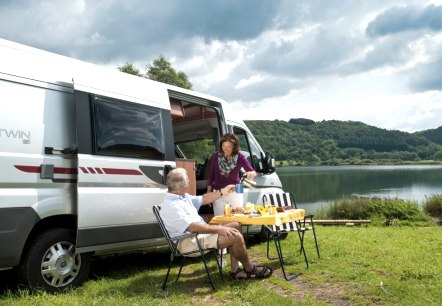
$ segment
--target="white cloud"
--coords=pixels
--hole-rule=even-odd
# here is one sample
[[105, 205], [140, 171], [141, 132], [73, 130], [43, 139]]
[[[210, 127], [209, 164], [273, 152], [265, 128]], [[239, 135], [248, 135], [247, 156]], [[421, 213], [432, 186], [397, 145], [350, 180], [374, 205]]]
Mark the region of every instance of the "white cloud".
[[234, 88], [237, 89], [241, 89], [253, 84], [260, 83], [265, 80], [264, 79], [260, 74], [252, 76], [249, 78], [240, 80]]
[[230, 2], [214, 0], [209, 5], [203, 0], [147, 3], [143, 0], [111, 1], [93, 1], [77, 0], [57, 2], [46, 0], [0, 1], [0, 37], [102, 65], [114, 67], [130, 61], [142, 70], [158, 55], [163, 54], [175, 68], [187, 74], [195, 89], [233, 102], [234, 106], [242, 110], [245, 119], [287, 119], [301, 117], [318, 121], [328, 119], [360, 121], [383, 128], [413, 131], [439, 127], [442, 114], [442, 53], [442, 0], [360, 0], [357, 4], [352, 0], [330, 1], [320, 0], [281, 1], [265, 0], [261, 1], [241, 0]]

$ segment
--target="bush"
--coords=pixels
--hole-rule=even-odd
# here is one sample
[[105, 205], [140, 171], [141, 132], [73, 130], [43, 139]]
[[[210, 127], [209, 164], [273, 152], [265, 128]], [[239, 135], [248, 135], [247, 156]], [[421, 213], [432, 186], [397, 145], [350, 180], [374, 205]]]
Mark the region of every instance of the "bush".
[[437, 218], [442, 219], [442, 195], [433, 195], [430, 197], [426, 198], [426, 199], [423, 206], [424, 211], [431, 216]]
[[401, 222], [402, 226], [411, 222], [416, 222], [426, 224], [429, 220], [428, 216], [422, 211], [417, 203], [396, 198], [372, 198], [357, 196], [349, 196], [333, 201], [329, 207], [320, 212], [325, 218], [334, 219], [350, 219], [354, 220], [371, 219], [373, 224], [383, 224], [388, 220], [396, 219], [400, 221], [408, 221], [406, 222]]
[[368, 207], [368, 203], [365, 198], [359, 197], [343, 197], [343, 198], [333, 201], [329, 207], [325, 212], [326, 216], [330, 217], [330, 219], [351, 219], [356, 220], [367, 219], [369, 218]]

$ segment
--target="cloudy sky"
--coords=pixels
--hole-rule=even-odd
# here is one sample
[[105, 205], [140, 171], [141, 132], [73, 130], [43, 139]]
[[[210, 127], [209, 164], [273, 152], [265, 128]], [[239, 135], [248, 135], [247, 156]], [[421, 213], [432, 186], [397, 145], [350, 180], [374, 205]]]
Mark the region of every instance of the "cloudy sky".
[[18, 0], [0, 0], [0, 38], [6, 39], [112, 68], [131, 61], [142, 71], [161, 53], [179, 70], [187, 74], [195, 90], [219, 97], [233, 103], [233, 107], [241, 112], [243, 119], [274, 119], [307, 118], [317, 121], [333, 119], [359, 121], [386, 129], [396, 129], [411, 132], [442, 126], [442, 0], [218, 0]]

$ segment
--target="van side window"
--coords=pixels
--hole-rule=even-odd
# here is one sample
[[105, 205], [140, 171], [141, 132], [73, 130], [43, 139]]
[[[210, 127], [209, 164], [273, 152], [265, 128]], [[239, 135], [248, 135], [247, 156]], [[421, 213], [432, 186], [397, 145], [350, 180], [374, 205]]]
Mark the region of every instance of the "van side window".
[[101, 155], [128, 157], [145, 158], [161, 160], [165, 160], [165, 148], [164, 135], [161, 112], [160, 110], [152, 107], [96, 97], [92, 101], [93, 117], [93, 124], [95, 133], [94, 144], [95, 153]]

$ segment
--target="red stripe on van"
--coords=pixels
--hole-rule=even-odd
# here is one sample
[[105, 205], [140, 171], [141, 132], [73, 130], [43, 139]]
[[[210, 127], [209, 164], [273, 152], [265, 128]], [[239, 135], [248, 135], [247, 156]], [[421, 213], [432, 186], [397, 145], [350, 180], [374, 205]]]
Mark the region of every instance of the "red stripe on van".
[[59, 174], [74, 174], [74, 175], [78, 174], [78, 172], [76, 168], [66, 168], [58, 167], [54, 167], [54, 173]]
[[[102, 169], [98, 168], [86, 167], [80, 167], [83, 173], [89, 174], [104, 174], [102, 173], [113, 175], [143, 175], [143, 173], [137, 170], [133, 169], [126, 169], [104, 168]], [[28, 173], [41, 173], [41, 166], [35, 166], [13, 165], [19, 170]], [[78, 174], [77, 169], [75, 168], [70, 168], [54, 167], [54, 173], [61, 174]]]
[[107, 168], [103, 168], [104, 173], [109, 174], [126, 175], [144, 175], [140, 171], [132, 169], [121, 169]]
[[[17, 165], [13, 165], [19, 170], [28, 173], [40, 173], [41, 171], [41, 167], [39, 166], [31, 166]], [[76, 168], [70, 168], [58, 167], [54, 167], [54, 173], [57, 174], [74, 174], [74, 175], [78, 173]]]
[[28, 166], [18, 165], [14, 165], [18, 170], [29, 173], [40, 173], [41, 169], [41, 167], [39, 166]]
[[104, 174], [104, 172], [99, 168], [95, 168], [96, 172], [99, 174]]

